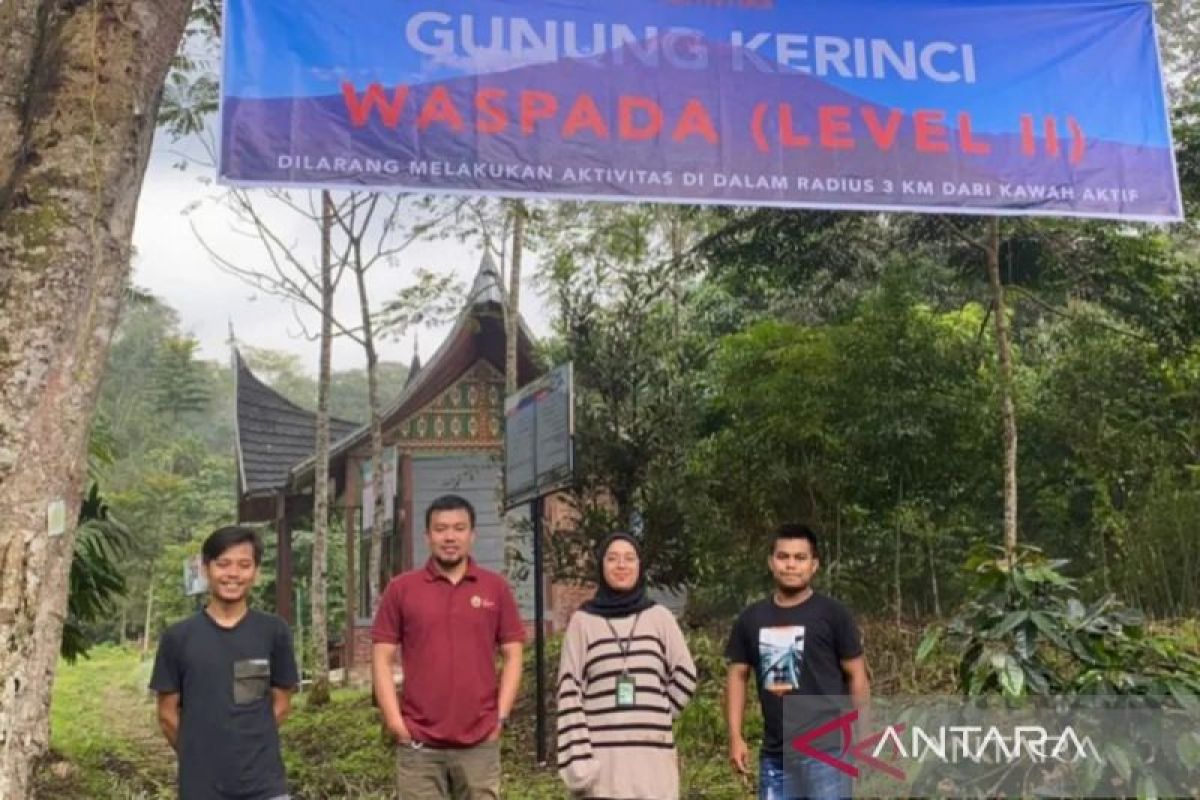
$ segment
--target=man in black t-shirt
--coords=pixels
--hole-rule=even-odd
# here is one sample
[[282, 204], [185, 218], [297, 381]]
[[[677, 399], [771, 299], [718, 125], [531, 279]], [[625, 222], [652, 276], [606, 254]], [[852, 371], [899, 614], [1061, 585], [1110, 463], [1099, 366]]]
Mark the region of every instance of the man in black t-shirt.
[[727, 645], [727, 719], [730, 736], [730, 760], [737, 771], [749, 773], [749, 748], [743, 736], [743, 720], [749, 675], [754, 672], [764, 721], [764, 736], [760, 756], [759, 800], [793, 800], [794, 796], [818, 800], [848, 797], [851, 791], [846, 776], [831, 765], [809, 758], [801, 759], [799, 773], [786, 781], [783, 763], [783, 698], [787, 695], [850, 697], [856, 708], [864, 708], [869, 699], [869, 682], [859, 633], [849, 609], [831, 598], [814, 592], [810, 584], [819, 566], [817, 536], [804, 525], [783, 525], [775, 532], [768, 564], [776, 585], [772, 596], [747, 607], [737, 619]]
[[230, 526], [214, 532], [202, 545], [202, 558], [209, 587], [209, 601], [205, 609], [166, 629], [160, 640], [149, 688], [158, 693], [158, 719], [168, 743], [177, 751], [179, 762], [179, 796], [181, 800], [286, 800], [288, 793], [277, 728], [289, 711], [291, 692], [299, 682], [289, 628], [280, 617], [248, 609], [247, 600], [261, 562], [262, 546], [254, 530]]

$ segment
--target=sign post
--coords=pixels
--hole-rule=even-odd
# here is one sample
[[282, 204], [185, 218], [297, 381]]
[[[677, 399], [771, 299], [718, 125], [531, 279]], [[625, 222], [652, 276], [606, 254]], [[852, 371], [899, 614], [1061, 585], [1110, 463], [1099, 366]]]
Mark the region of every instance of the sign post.
[[573, 366], [569, 363], [560, 366], [505, 399], [505, 502], [506, 510], [528, 502], [532, 524], [534, 575], [535, 675], [536, 717], [535, 731], [537, 764], [546, 765], [546, 726], [544, 526], [544, 497], [572, 485], [574, 480], [574, 413]]

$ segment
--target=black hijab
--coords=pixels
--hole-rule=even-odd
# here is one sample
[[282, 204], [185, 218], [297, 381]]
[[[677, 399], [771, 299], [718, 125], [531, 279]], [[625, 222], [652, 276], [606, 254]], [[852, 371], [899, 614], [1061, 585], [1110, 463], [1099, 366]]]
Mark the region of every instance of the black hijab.
[[[596, 552], [598, 578], [597, 583], [598, 587], [595, 597], [583, 605], [583, 610], [605, 618], [619, 618], [639, 613], [655, 605], [655, 601], [646, 596], [646, 581], [644, 567], [641, 563], [641, 551], [635, 537], [622, 531], [608, 535]], [[631, 544], [639, 556], [638, 578], [634, 588], [621, 592], [615, 590], [606, 583], [603, 572], [604, 559], [608, 550], [613, 543], [621, 539]]]

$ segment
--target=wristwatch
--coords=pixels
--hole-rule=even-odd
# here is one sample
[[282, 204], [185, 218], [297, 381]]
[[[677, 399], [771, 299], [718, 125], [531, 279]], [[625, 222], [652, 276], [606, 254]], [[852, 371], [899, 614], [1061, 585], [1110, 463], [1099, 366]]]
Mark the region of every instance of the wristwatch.
[[509, 717], [506, 715], [498, 715], [498, 723], [500, 727], [506, 727]]

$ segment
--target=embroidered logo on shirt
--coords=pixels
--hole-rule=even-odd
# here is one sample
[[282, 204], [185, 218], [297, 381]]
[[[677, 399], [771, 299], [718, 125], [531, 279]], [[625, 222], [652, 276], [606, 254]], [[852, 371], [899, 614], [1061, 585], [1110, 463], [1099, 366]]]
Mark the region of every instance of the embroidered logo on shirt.
[[470, 602], [473, 608], [493, 608], [495, 605], [494, 601], [482, 597], [478, 595], [472, 595]]

